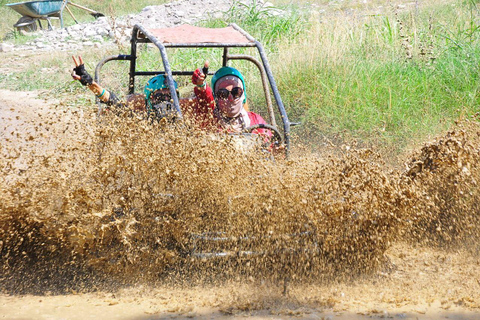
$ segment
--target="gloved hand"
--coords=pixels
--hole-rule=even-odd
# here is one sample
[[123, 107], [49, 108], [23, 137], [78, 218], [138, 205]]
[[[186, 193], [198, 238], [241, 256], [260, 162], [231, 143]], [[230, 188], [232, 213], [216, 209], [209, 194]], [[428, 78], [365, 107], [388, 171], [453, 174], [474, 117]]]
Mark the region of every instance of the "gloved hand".
[[201, 68], [199, 68], [195, 70], [192, 76], [192, 83], [195, 85], [199, 86], [203, 86], [205, 80], [205, 76], [202, 71]]
[[79, 55], [79, 62], [72, 56], [73, 59], [76, 66], [73, 70], [71, 74], [74, 80], [78, 80], [82, 83], [81, 84], [85, 86], [90, 85], [93, 83], [93, 79], [88, 73], [85, 68], [82, 58]]
[[196, 69], [193, 74], [192, 77], [192, 83], [200, 87], [204, 87], [206, 85], [205, 82], [206, 74], [208, 73], [208, 69], [209, 65], [208, 61], [205, 61], [204, 66], [201, 70], [201, 68]]

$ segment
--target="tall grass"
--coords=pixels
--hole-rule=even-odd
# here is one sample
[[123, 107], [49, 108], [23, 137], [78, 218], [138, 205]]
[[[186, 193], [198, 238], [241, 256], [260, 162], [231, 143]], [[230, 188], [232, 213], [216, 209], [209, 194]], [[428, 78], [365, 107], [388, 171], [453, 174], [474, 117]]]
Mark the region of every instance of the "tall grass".
[[312, 135], [335, 136], [342, 132], [347, 132], [344, 137], [356, 138], [366, 144], [377, 143], [393, 146], [400, 150], [416, 139], [424, 139], [446, 128], [457, 118], [473, 114], [478, 110], [479, 89], [478, 68], [480, 56], [477, 4], [471, 2], [460, 4], [444, 4], [426, 8], [416, 13], [402, 14], [394, 10], [387, 15], [349, 18], [342, 16], [335, 16], [322, 21], [314, 21], [311, 28], [304, 30], [305, 35], [293, 44], [289, 42], [280, 47], [275, 66], [276, 75], [291, 117], [301, 120], [304, 125], [298, 131], [302, 136]]
[[303, 28], [302, 24], [307, 22], [304, 18], [304, 13], [295, 10], [295, 6], [284, 6], [262, 5], [258, 0], [252, 0], [252, 3], [248, 5], [238, 1], [234, 1], [233, 5], [225, 14], [223, 18], [219, 19], [211, 19], [203, 24], [208, 27], [222, 27], [231, 23], [235, 23], [241, 26], [257, 39], [261, 41], [266, 47], [274, 47], [279, 39], [293, 39], [298, 36], [300, 32]]

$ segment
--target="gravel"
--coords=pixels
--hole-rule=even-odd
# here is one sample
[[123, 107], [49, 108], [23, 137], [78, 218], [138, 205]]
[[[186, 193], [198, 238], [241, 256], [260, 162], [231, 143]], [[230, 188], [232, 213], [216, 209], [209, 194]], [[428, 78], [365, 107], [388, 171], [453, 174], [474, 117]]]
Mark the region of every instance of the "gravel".
[[[116, 18], [112, 17], [101, 17], [90, 23], [76, 24], [63, 29], [57, 28], [50, 30], [39, 30], [32, 34], [38, 36], [33, 40], [21, 45], [15, 45], [9, 42], [0, 43], [0, 52], [23, 51], [75, 50], [87, 47], [99, 47], [112, 45], [116, 43], [129, 43], [133, 26], [138, 23], [147, 28], [161, 28], [184, 24], [196, 24], [201, 21], [210, 18], [221, 18], [233, 5], [234, 0], [181, 0], [156, 6], [147, 6], [139, 13]], [[271, 6], [271, 4], [264, 1], [244, 0], [240, 2], [249, 6], [255, 3], [259, 6]]]

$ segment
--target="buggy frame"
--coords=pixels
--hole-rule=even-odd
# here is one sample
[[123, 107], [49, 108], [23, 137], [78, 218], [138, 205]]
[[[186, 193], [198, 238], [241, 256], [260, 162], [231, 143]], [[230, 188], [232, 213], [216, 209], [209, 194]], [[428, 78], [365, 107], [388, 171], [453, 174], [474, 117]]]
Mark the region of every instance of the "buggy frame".
[[[183, 117], [180, 107], [179, 98], [176, 92], [173, 77], [174, 75], [191, 76], [194, 71], [182, 71], [172, 70], [167, 53], [167, 48], [218, 48], [223, 49], [222, 66], [226, 66], [230, 60], [246, 60], [252, 62], [258, 69], [260, 73], [268, 112], [269, 123], [276, 128], [277, 122], [275, 115], [275, 111], [270, 94], [270, 89], [273, 94], [277, 110], [283, 129], [283, 141], [287, 158], [290, 146], [290, 127], [296, 124], [290, 122], [274, 78], [264, 49], [260, 42], [256, 40], [244, 30], [234, 23], [225, 28], [205, 28], [188, 25], [181, 25], [173, 28], [155, 29], [148, 29], [138, 24], [133, 27], [131, 41], [131, 52], [127, 55], [123, 54], [106, 57], [97, 64], [95, 71], [95, 81], [100, 84], [100, 73], [103, 66], [108, 62], [116, 60], [125, 60], [130, 62], [128, 94], [133, 94], [135, 90], [136, 76], [152, 76], [164, 73], [166, 77], [178, 118]], [[157, 47], [160, 53], [164, 69], [163, 71], [137, 71], [137, 46], [144, 43], [152, 43]], [[243, 54], [231, 54], [229, 48], [257, 48], [261, 61], [252, 56]], [[229, 38], [228, 43], [220, 38]], [[103, 111], [99, 103], [99, 114]]]

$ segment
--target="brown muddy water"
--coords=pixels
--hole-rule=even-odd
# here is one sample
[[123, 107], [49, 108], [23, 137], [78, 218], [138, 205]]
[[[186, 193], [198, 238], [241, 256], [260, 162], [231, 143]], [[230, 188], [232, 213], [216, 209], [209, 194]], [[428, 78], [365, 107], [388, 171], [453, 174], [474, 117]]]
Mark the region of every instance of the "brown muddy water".
[[8, 319], [58, 319], [62, 318], [151, 319], [170, 317], [230, 318], [234, 317], [340, 319], [390, 318], [401, 319], [480, 319], [479, 198], [477, 181], [480, 177], [480, 126], [474, 118], [460, 122], [454, 129], [411, 155], [401, 171], [382, 162], [382, 156], [366, 149], [359, 150], [342, 146], [319, 155], [297, 153], [289, 160], [271, 160], [262, 152], [239, 152], [238, 144], [230, 138], [219, 138], [194, 129], [161, 124], [153, 126], [137, 116], [107, 116], [98, 122], [93, 111], [70, 110], [58, 103], [36, 99], [25, 94], [1, 91], [0, 106], [1, 175], [0, 182], [0, 315]]

